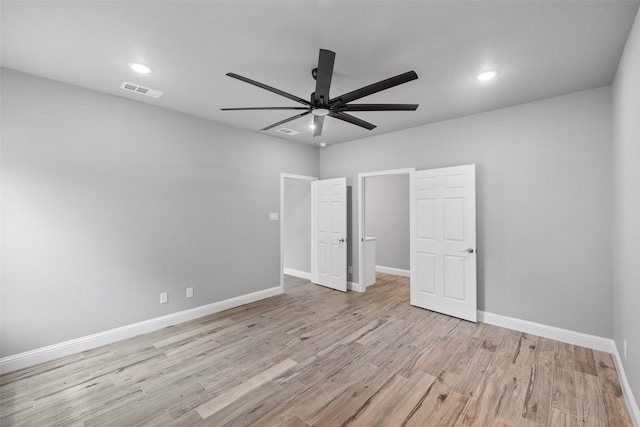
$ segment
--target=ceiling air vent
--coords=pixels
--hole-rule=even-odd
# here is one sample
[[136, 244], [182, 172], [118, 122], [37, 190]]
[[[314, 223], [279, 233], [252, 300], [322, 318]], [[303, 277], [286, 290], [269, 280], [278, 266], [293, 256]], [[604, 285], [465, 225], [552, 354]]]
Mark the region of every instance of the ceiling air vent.
[[124, 82], [123, 83], [120, 88], [122, 89], [139, 94], [149, 96], [155, 98], [159, 98], [163, 93], [163, 92], [156, 90], [144, 87], [132, 83]]
[[275, 131], [281, 133], [288, 135], [292, 135], [291, 136], [299, 134], [299, 132], [286, 128], [280, 128]]

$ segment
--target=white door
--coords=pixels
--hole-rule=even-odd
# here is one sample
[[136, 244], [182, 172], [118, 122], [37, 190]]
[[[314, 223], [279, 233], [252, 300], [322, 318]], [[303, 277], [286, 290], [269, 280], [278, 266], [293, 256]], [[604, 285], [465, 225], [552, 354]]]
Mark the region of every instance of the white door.
[[312, 182], [312, 282], [318, 284], [342, 291], [347, 292], [346, 243], [347, 230], [346, 223], [347, 218], [346, 211], [346, 178], [336, 178], [334, 179], [320, 180]]
[[410, 240], [411, 254], [410, 302], [413, 305], [475, 322], [477, 317], [475, 206], [475, 165], [462, 166], [411, 172]]

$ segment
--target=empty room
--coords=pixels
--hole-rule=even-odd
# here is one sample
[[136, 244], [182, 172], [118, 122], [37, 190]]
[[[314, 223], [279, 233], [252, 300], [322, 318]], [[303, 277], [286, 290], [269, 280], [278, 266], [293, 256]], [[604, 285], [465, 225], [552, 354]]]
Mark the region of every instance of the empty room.
[[566, 1], [0, 1], [0, 239], [0, 426], [640, 426], [640, 0]]

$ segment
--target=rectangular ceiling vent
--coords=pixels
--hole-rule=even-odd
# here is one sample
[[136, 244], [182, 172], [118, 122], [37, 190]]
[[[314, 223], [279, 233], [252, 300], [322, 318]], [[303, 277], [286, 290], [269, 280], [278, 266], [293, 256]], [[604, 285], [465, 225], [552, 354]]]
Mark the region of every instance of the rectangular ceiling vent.
[[280, 128], [275, 131], [281, 133], [288, 135], [292, 135], [291, 136], [299, 134], [299, 132], [286, 128]]
[[122, 89], [139, 94], [149, 96], [155, 98], [159, 98], [163, 93], [163, 92], [156, 90], [144, 87], [132, 83], [124, 82], [123, 83], [120, 88]]

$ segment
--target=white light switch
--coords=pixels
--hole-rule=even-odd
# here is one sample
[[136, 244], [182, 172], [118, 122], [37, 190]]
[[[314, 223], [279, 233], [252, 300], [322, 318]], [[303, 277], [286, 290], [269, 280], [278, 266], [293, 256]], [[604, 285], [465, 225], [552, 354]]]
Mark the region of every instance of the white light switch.
[[272, 221], [277, 221], [279, 220], [279, 216], [278, 212], [273, 212], [269, 213], [269, 220]]

